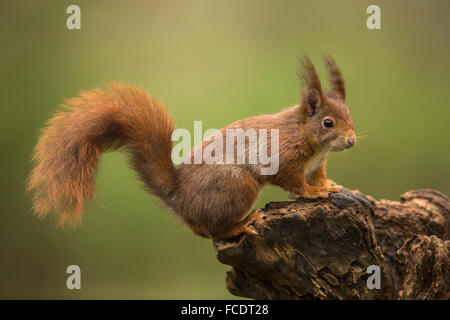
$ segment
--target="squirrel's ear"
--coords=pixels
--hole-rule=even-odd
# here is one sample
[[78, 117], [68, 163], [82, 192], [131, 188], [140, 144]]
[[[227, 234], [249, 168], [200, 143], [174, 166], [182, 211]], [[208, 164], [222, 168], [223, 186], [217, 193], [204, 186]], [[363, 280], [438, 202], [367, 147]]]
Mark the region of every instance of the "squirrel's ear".
[[323, 99], [321, 95], [317, 89], [308, 89], [310, 90], [306, 90], [303, 94], [301, 106], [302, 106], [302, 111], [308, 116], [313, 116], [315, 113], [317, 108], [321, 105], [323, 101], [322, 99]]
[[342, 74], [333, 58], [329, 56], [325, 56], [324, 58], [329, 77], [329, 80], [331, 84], [331, 89], [333, 94], [339, 98], [345, 101], [345, 83]]
[[307, 115], [311, 116], [315, 114], [316, 108], [320, 106], [324, 100], [320, 81], [317, 73], [311, 61], [307, 56], [301, 59], [302, 68], [299, 74], [300, 79], [302, 80], [302, 84], [304, 88], [302, 94], [301, 104], [304, 110], [303, 110]]

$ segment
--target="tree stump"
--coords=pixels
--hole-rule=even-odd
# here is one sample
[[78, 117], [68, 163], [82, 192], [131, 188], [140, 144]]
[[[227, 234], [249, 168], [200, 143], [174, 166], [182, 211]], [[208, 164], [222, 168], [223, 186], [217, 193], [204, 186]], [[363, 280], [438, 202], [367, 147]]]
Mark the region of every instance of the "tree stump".
[[[450, 299], [450, 289], [450, 203], [447, 197], [440, 192], [427, 189], [410, 191], [402, 195], [400, 202], [383, 200], [377, 201], [369, 196], [344, 189], [326, 199], [308, 199], [300, 198], [294, 201], [268, 203], [262, 211], [263, 218], [252, 223], [259, 235], [246, 235], [214, 242], [218, 260], [233, 267], [226, 275], [226, 287], [234, 295], [256, 299]], [[381, 289], [369, 288], [366, 281], [370, 275], [368, 266], [379, 266]]]

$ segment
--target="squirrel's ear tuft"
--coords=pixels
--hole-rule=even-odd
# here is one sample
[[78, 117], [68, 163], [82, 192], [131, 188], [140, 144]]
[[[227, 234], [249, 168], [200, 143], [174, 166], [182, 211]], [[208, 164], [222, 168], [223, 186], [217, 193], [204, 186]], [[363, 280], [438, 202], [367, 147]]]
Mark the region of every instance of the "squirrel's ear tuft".
[[332, 57], [328, 56], [325, 56], [324, 58], [329, 77], [329, 80], [331, 84], [331, 90], [334, 96], [335, 96], [345, 101], [346, 92], [345, 91], [345, 83], [342, 74], [335, 61]]
[[316, 108], [320, 106], [324, 100], [321, 84], [317, 73], [311, 61], [308, 57], [304, 57], [300, 60], [302, 68], [299, 73], [299, 76], [302, 82], [303, 89], [301, 103], [303, 107], [306, 114], [311, 116], [315, 114]]
[[321, 95], [317, 89], [312, 89], [308, 90], [303, 93], [302, 106], [303, 112], [308, 116], [312, 116], [316, 113], [316, 108], [320, 106], [321, 105], [323, 100]]

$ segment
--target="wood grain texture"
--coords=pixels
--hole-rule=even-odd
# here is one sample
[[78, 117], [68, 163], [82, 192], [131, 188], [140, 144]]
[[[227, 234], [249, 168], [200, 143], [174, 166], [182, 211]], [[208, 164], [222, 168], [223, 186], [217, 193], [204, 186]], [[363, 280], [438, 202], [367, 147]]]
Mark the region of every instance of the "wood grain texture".
[[[227, 288], [234, 295], [256, 299], [449, 299], [450, 261], [449, 257], [450, 213], [450, 203], [447, 197], [440, 192], [429, 189], [410, 191], [402, 195], [400, 202], [382, 200], [378, 201], [357, 191], [344, 190], [325, 199], [298, 199], [294, 201], [268, 203], [262, 211], [263, 217], [252, 224], [259, 235], [244, 235], [235, 238], [214, 242], [218, 260], [233, 267], [226, 275]], [[369, 265], [379, 265], [381, 273], [381, 289], [368, 290], [366, 282], [370, 275], [366, 271]]]

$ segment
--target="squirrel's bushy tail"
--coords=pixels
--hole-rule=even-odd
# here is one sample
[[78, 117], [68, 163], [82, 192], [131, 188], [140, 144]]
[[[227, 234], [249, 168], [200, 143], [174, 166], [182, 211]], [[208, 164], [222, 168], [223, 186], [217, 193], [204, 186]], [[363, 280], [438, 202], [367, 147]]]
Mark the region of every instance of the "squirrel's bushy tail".
[[130, 153], [133, 167], [138, 173], [150, 192], [166, 200], [175, 188], [175, 168], [171, 159], [172, 142], [171, 137], [175, 124], [161, 104], [141, 89], [126, 85], [113, 83], [105, 90], [96, 89], [91, 91], [82, 92], [79, 97], [70, 99], [64, 105], [65, 109], [50, 119], [40, 138], [33, 155], [36, 165], [31, 174], [28, 187], [34, 194], [34, 211], [39, 216], [44, 216], [54, 209], [59, 214], [59, 224], [73, 224], [80, 221], [88, 199], [93, 197], [95, 189], [95, 178], [101, 153], [109, 149], [116, 149], [122, 147]]

